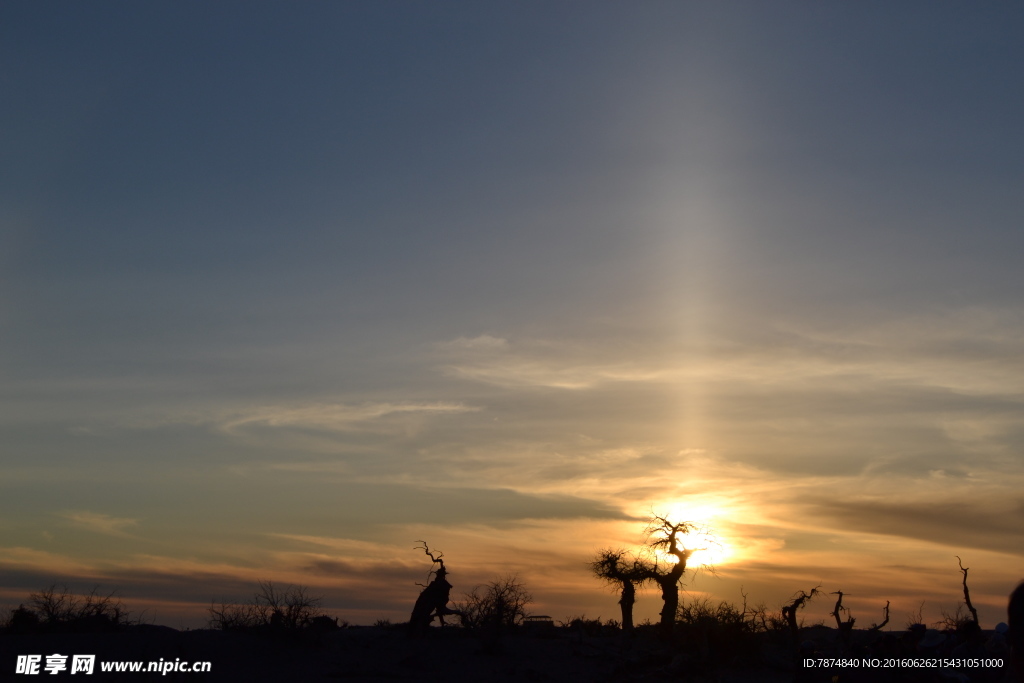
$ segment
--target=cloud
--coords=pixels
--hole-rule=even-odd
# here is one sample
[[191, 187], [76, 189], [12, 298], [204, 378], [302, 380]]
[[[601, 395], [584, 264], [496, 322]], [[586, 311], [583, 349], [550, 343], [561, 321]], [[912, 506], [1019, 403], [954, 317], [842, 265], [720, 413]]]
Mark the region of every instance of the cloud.
[[61, 555], [24, 546], [9, 546], [0, 548], [2, 555], [2, 564], [6, 566], [28, 566], [51, 567], [56, 571], [63, 571], [59, 567], [67, 568], [66, 571], [75, 571], [84, 566], [79, 560], [73, 561], [66, 557]]
[[257, 427], [305, 429], [328, 431], [346, 431], [354, 429], [359, 425], [385, 418], [413, 415], [439, 415], [472, 412], [480, 409], [460, 403], [436, 402], [406, 403], [372, 402], [354, 405], [340, 404], [312, 404], [301, 406], [278, 405], [243, 411], [222, 419], [219, 426], [225, 433], [234, 434], [248, 428]]
[[566, 342], [557, 343], [539, 340], [533, 340], [512, 345], [506, 340], [486, 335], [471, 339], [463, 337], [434, 345], [447, 358], [443, 368], [448, 375], [508, 388], [525, 387], [543, 387], [573, 390], [588, 389], [608, 382], [636, 382], [665, 379], [678, 374], [662, 365], [647, 366], [621, 354], [602, 360], [608, 351], [599, 347], [574, 345]]
[[461, 336], [451, 341], [439, 343], [437, 347], [450, 349], [491, 350], [504, 350], [509, 347], [508, 340], [485, 334], [472, 338]]
[[[527, 338], [514, 341], [496, 336], [462, 337], [434, 344], [443, 370], [451, 376], [510, 389], [536, 387], [582, 390], [618, 382], [657, 382], [680, 386], [708, 382], [737, 389], [737, 393], [766, 390], [815, 394], [848, 387], [851, 406], [865, 395], [928, 392], [964, 406], [1000, 399], [1018, 403], [1024, 392], [1018, 348], [1024, 335], [1024, 313], [1018, 308], [993, 306], [946, 308], [893, 315], [857, 316], [836, 320], [789, 315], [767, 320], [754, 310], [739, 321], [722, 319], [693, 336], [666, 329], [636, 330], [626, 334], [607, 329], [591, 336], [572, 338]], [[861, 411], [875, 407], [872, 401], [861, 401]]]
[[58, 514], [69, 521], [76, 527], [96, 533], [115, 536], [128, 537], [127, 529], [138, 526], [139, 521], [135, 519], [114, 517], [106, 514], [83, 511], [72, 511]]
[[940, 502], [896, 502], [880, 500], [818, 500], [808, 506], [808, 512], [815, 517], [826, 519], [846, 530], [866, 532], [917, 539], [952, 547], [977, 548], [1024, 556], [1024, 497], [1001, 505], [996, 501], [944, 500]]

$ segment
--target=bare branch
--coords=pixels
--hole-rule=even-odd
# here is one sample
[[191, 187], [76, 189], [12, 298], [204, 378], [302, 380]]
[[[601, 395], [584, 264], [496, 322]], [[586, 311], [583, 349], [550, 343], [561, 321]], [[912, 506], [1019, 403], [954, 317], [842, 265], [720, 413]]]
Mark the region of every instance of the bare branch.
[[799, 633], [799, 626], [797, 622], [797, 612], [810, 600], [817, 595], [821, 593], [819, 584], [809, 592], [801, 591], [794, 596], [790, 604], [782, 607], [782, 614], [789, 626], [790, 631], [795, 641]]
[[880, 631], [889, 621], [890, 601], [887, 600], [887, 602], [883, 610], [884, 612], [884, 620], [880, 623], [872, 625], [867, 631], [872, 632]]
[[979, 620], [977, 611], [971, 601], [967, 581], [969, 568], [965, 568], [962, 564], [961, 558], [956, 556], [960, 570], [963, 574], [963, 578], [962, 582], [965, 601], [966, 606], [971, 613], [975, 625], [979, 625]]

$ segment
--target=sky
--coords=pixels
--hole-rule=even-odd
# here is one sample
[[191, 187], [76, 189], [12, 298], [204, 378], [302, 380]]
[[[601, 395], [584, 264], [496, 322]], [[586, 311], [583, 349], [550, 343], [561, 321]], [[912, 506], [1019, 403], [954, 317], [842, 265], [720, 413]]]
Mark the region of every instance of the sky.
[[[202, 625], [212, 600], [245, 600], [262, 580], [308, 586], [333, 614], [354, 623], [405, 620], [431, 565], [417, 541], [444, 553], [455, 600], [478, 583], [514, 572], [534, 594], [533, 614], [617, 618], [616, 598], [586, 566], [602, 548], [637, 548], [652, 513], [709, 528], [686, 574], [684, 599], [747, 600], [776, 608], [799, 590], [843, 591], [857, 623], [877, 622], [888, 600], [896, 628], [918, 611], [931, 623], [961, 599], [960, 556], [984, 627], [1005, 619], [1006, 596], [1024, 576], [1024, 134], [1024, 91], [1018, 85], [1024, 10], [1012, 4], [731, 2], [474, 2], [6, 2], [0, 8], [0, 601], [14, 606], [52, 583], [114, 591], [145, 620], [177, 627]], [[638, 617], [655, 618], [661, 601], [650, 589], [637, 602]], [[828, 618], [830, 599], [809, 605], [807, 619]]]

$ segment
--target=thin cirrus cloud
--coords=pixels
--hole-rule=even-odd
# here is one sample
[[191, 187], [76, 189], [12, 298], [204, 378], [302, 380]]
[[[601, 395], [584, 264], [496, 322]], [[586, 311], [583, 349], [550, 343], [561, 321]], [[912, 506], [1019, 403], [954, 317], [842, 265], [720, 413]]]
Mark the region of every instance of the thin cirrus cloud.
[[58, 515], [70, 522], [74, 527], [95, 533], [113, 536], [126, 537], [130, 536], [129, 531], [139, 527], [139, 519], [117, 517], [106, 514], [87, 511], [68, 511]]
[[574, 341], [562, 339], [512, 341], [496, 336], [461, 337], [434, 345], [443, 371], [452, 376], [510, 388], [535, 386], [580, 390], [611, 382], [685, 382], [695, 380], [729, 381], [739, 385], [794, 386], [802, 380], [833, 376], [861, 376], [871, 381], [946, 388], [973, 393], [1011, 394], [1024, 390], [1007, 372], [1021, 369], [1017, 350], [1024, 336], [1024, 327], [1014, 309], [976, 306], [890, 314], [877, 319], [861, 315], [833, 321], [789, 314], [770, 321], [754, 310], [706, 325], [698, 339], [663, 333], [644, 338]]
[[430, 403], [383, 403], [339, 404], [316, 404], [301, 406], [275, 406], [258, 408], [223, 418], [218, 422], [218, 428], [229, 434], [239, 434], [247, 429], [261, 427], [287, 429], [308, 429], [330, 431], [347, 431], [357, 429], [382, 418], [424, 415], [449, 415], [476, 411], [480, 409], [459, 403], [434, 402]]
[[666, 379], [674, 374], [664, 368], [646, 368], [632, 360], [617, 359], [607, 363], [580, 361], [586, 358], [588, 349], [571, 344], [537, 340], [513, 345], [506, 339], [484, 334], [473, 338], [462, 337], [435, 345], [439, 353], [448, 358], [442, 367], [450, 376], [487, 383], [506, 388], [525, 387], [543, 387], [572, 390], [590, 389], [599, 384], [611, 382], [640, 382]]

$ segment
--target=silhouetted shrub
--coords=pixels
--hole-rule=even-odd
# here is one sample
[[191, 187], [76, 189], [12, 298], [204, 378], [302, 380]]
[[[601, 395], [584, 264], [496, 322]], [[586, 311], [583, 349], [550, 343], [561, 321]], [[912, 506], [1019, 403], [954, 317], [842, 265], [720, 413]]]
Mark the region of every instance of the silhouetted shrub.
[[925, 603], [923, 600], [919, 605], [916, 611], [908, 614], [904, 629], [909, 630], [916, 626], [923, 626], [924, 623], [923, 618], [923, 610]]
[[260, 623], [252, 604], [241, 604], [222, 602], [218, 605], [215, 601], [208, 610], [210, 615], [209, 622], [209, 627], [227, 631], [244, 630], [252, 629]]
[[787, 627], [786, 620], [780, 611], [770, 611], [763, 602], [755, 606], [745, 608], [745, 618], [749, 630], [756, 633], [775, 633], [784, 631]]
[[706, 597], [681, 604], [678, 610], [676, 629], [681, 644], [696, 661], [711, 661], [750, 664], [759, 659], [760, 638], [758, 634], [785, 631], [787, 627], [786, 621], [780, 613], [769, 612], [762, 604], [754, 608], [740, 607], [726, 601], [713, 602]]
[[393, 622], [389, 619], [383, 618], [375, 621], [373, 625], [376, 628], [388, 631], [406, 631], [409, 625], [409, 622]]
[[37, 614], [21, 605], [17, 609], [11, 610], [9, 619], [4, 627], [11, 632], [21, 634], [34, 632], [39, 630], [40, 620]]
[[601, 635], [607, 630], [599, 617], [595, 619], [589, 619], [584, 615], [566, 617], [564, 621], [560, 622], [561, 626], [568, 629], [574, 633], [591, 637], [595, 637]]
[[458, 611], [462, 613], [463, 626], [471, 629], [487, 627], [504, 628], [521, 624], [526, 615], [525, 607], [534, 599], [514, 574], [493, 580], [485, 585], [477, 586], [465, 596], [465, 600], [457, 604]]
[[127, 625], [129, 613], [113, 592], [107, 595], [100, 595], [97, 588], [84, 595], [75, 594], [64, 585], [53, 584], [46, 589], [29, 595], [26, 603], [11, 611], [7, 624], [8, 630], [17, 633], [41, 632], [96, 632], [115, 631]]
[[224, 602], [212, 604], [208, 610], [210, 614], [209, 622], [211, 627], [223, 630], [240, 630], [263, 629], [275, 631], [295, 631], [309, 628], [321, 617], [328, 618], [321, 609], [323, 598], [310, 596], [305, 586], [288, 586], [282, 589], [276, 586], [271, 581], [260, 581], [258, 590], [250, 602], [242, 604]]
[[31, 594], [26, 602], [14, 609], [9, 610], [8, 615], [2, 626], [3, 630], [13, 633], [75, 633], [116, 631], [128, 625], [129, 612], [114, 594], [100, 595], [95, 588], [86, 595], [77, 595], [66, 586], [53, 584], [47, 588]]
[[941, 619], [934, 624], [935, 628], [951, 633], [959, 635], [973, 635], [980, 631], [972, 615], [965, 608], [963, 603], [957, 605], [955, 612], [950, 613], [945, 610], [941, 611]]
[[692, 625], [702, 623], [713, 623], [721, 627], [739, 630], [747, 630], [747, 621], [744, 612], [725, 600], [714, 605], [709, 598], [695, 600], [680, 605], [677, 614], [677, 620], [684, 625]]
[[324, 615], [320, 615], [312, 618], [308, 624], [308, 629], [313, 632], [322, 633], [335, 631], [350, 626], [347, 621], [341, 620]]

